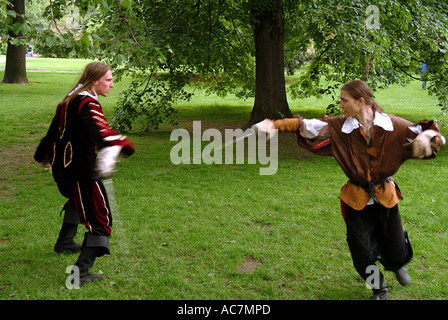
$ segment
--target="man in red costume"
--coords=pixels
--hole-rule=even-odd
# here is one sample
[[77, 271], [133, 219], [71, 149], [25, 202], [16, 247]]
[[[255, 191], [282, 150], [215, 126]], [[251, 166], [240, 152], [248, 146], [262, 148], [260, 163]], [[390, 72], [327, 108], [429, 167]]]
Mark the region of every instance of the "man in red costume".
[[[76, 86], [71, 90], [57, 107], [56, 113], [46, 135], [41, 141], [36, 151], [34, 158], [45, 167], [50, 167], [55, 181], [62, 195], [68, 199], [65, 207], [65, 218], [55, 248], [56, 253], [68, 250], [75, 252], [81, 251], [78, 259], [75, 264], [79, 269], [80, 275], [80, 284], [103, 279], [103, 276], [89, 273], [89, 269], [93, 266], [95, 259], [105, 254], [110, 254], [109, 240], [112, 230], [112, 219], [107, 194], [101, 179], [108, 176], [112, 173], [119, 154], [124, 153], [131, 156], [134, 152], [134, 148], [132, 144], [126, 137], [115, 132], [108, 124], [98, 100], [98, 94], [106, 97], [114, 86], [112, 72], [108, 66], [98, 62], [88, 64]], [[88, 228], [81, 246], [73, 241], [77, 227], [78, 220]], [[77, 212], [77, 218], [73, 212]]]

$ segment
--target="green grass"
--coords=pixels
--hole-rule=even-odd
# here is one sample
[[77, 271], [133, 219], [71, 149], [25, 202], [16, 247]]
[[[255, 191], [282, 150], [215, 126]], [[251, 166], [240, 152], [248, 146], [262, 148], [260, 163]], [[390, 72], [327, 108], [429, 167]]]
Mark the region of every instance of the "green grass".
[[[34, 57], [32, 58], [27, 58], [26, 63], [26, 69], [29, 71], [34, 71], [38, 70], [45, 71], [65, 71], [78, 72], [84, 68], [91, 60], [77, 59], [71, 59], [49, 58]], [[5, 62], [0, 62], [0, 70], [3, 70], [5, 67]]]
[[[21, 86], [0, 84], [1, 107], [0, 112], [0, 162], [3, 170], [0, 176], [0, 299], [270, 299], [274, 300], [365, 299], [371, 295], [354, 270], [345, 239], [345, 226], [340, 213], [338, 193], [346, 178], [333, 158], [315, 156], [299, 148], [293, 136], [288, 134], [280, 135], [279, 168], [273, 176], [259, 176], [260, 165], [173, 165], [170, 160], [170, 149], [177, 143], [170, 140], [171, 126], [165, 126], [158, 132], [127, 134], [136, 145], [137, 153], [117, 165], [119, 172], [113, 179], [119, 211], [115, 212], [114, 230], [111, 240], [111, 255], [97, 259], [93, 271], [104, 273], [106, 281], [74, 290], [65, 288], [66, 267], [74, 263], [77, 255], [57, 254], [52, 251], [62, 220], [59, 213], [64, 201], [49, 173], [41, 169], [32, 157], [35, 147], [46, 131], [59, 101], [75, 82], [77, 74], [65, 73], [29, 72], [30, 84]], [[385, 274], [390, 287], [390, 299], [445, 299], [448, 293], [448, 260], [446, 236], [448, 224], [446, 189], [448, 182], [448, 153], [444, 148], [435, 159], [422, 161], [412, 160], [405, 163], [395, 177], [404, 195], [400, 205], [403, 222], [414, 247], [414, 258], [408, 266], [413, 282], [409, 287], [401, 287], [390, 273]], [[253, 101], [242, 101], [234, 97], [221, 98], [197, 92], [191, 102], [178, 104], [180, 127], [191, 128], [192, 120], [202, 120], [203, 127], [232, 128], [247, 121]], [[385, 110], [415, 120], [435, 117], [439, 112], [435, 101], [419, 89], [420, 83], [416, 82], [405, 88], [393, 87], [378, 94], [376, 99]], [[309, 117], [318, 117], [325, 113], [326, 100], [307, 99], [302, 101], [290, 101], [291, 110]], [[119, 93], [129, 83], [126, 79], [119, 83], [108, 98], [100, 98], [109, 120]], [[80, 241], [85, 230], [81, 225], [76, 238]]]

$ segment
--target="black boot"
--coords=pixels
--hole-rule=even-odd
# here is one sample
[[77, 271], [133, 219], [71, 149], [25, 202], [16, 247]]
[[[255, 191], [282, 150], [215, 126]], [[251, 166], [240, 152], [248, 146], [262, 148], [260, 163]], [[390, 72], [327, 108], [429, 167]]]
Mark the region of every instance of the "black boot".
[[378, 289], [373, 289], [373, 294], [370, 298], [369, 300], [388, 300], [388, 286], [385, 286], [385, 287]]
[[96, 281], [100, 281], [104, 279], [104, 275], [96, 275], [89, 272], [89, 270], [94, 264], [96, 258], [99, 254], [100, 249], [95, 247], [90, 247], [82, 246], [81, 253], [77, 260], [75, 264], [79, 269], [79, 273], [80, 279], [79, 280], [80, 287], [86, 283], [94, 282]]
[[372, 289], [373, 295], [368, 300], [388, 300], [388, 286], [385, 281], [383, 274], [377, 266], [374, 263], [367, 266], [365, 270], [365, 273], [361, 274], [366, 282], [366, 286]]
[[77, 242], [73, 240], [77, 233], [77, 229], [78, 225], [70, 223], [64, 222], [60, 231], [59, 236], [54, 247], [54, 251], [57, 253], [62, 253], [66, 251], [71, 251], [69, 252], [75, 253], [80, 252], [82, 244]]
[[84, 239], [82, 246], [80, 255], [75, 265], [79, 268], [80, 284], [81, 286], [86, 283], [104, 280], [104, 275], [96, 275], [89, 272], [89, 269], [93, 267], [96, 258], [104, 255], [105, 254], [110, 254], [109, 243], [109, 237], [101, 235], [94, 234], [87, 232]]
[[411, 279], [406, 268], [402, 267], [401, 268], [395, 269], [393, 271], [395, 274], [397, 279], [401, 285], [405, 286], [411, 283]]
[[370, 298], [369, 300], [388, 300], [388, 285], [385, 283], [384, 276], [378, 269], [379, 281], [376, 288], [372, 288], [373, 294]]
[[61, 212], [65, 210], [63, 223], [56, 243], [53, 250], [57, 253], [62, 253], [68, 251], [75, 253], [80, 252], [82, 243], [78, 243], [73, 240], [77, 233], [77, 228], [80, 223], [76, 208], [69, 199], [65, 204]]

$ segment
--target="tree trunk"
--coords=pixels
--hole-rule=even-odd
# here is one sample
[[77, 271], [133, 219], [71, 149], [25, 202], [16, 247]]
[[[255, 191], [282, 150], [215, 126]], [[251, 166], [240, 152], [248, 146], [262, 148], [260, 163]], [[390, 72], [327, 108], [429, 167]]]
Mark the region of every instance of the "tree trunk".
[[[27, 77], [26, 70], [26, 49], [25, 45], [21, 45], [17, 46], [12, 44], [8, 42], [4, 77], [2, 81], [4, 83], [8, 83], [23, 84], [29, 82]], [[13, 21], [13, 24], [17, 22], [23, 23], [23, 16], [25, 13], [25, 0], [13, 0], [11, 6], [7, 6], [9, 10], [14, 10], [17, 14]], [[17, 35], [10, 31], [8, 35], [12, 38], [19, 37], [23, 37], [22, 32]]]
[[267, 118], [272, 119], [277, 119], [285, 117], [293, 117], [287, 102], [284, 71], [284, 23], [283, 0], [273, 0], [271, 8], [260, 11], [251, 10], [255, 21], [254, 25], [256, 68], [255, 97], [254, 106], [250, 116], [248, 126], [254, 124]]

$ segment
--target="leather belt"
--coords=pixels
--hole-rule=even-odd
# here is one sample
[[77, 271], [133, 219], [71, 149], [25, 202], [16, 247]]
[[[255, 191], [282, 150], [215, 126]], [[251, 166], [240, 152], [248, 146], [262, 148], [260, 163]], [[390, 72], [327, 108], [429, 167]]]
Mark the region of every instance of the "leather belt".
[[361, 181], [349, 180], [349, 183], [353, 184], [362, 188], [368, 193], [369, 193], [372, 198], [374, 198], [375, 194], [375, 186], [378, 185], [379, 185], [392, 180], [392, 177], [388, 177], [383, 179], [375, 181]]

